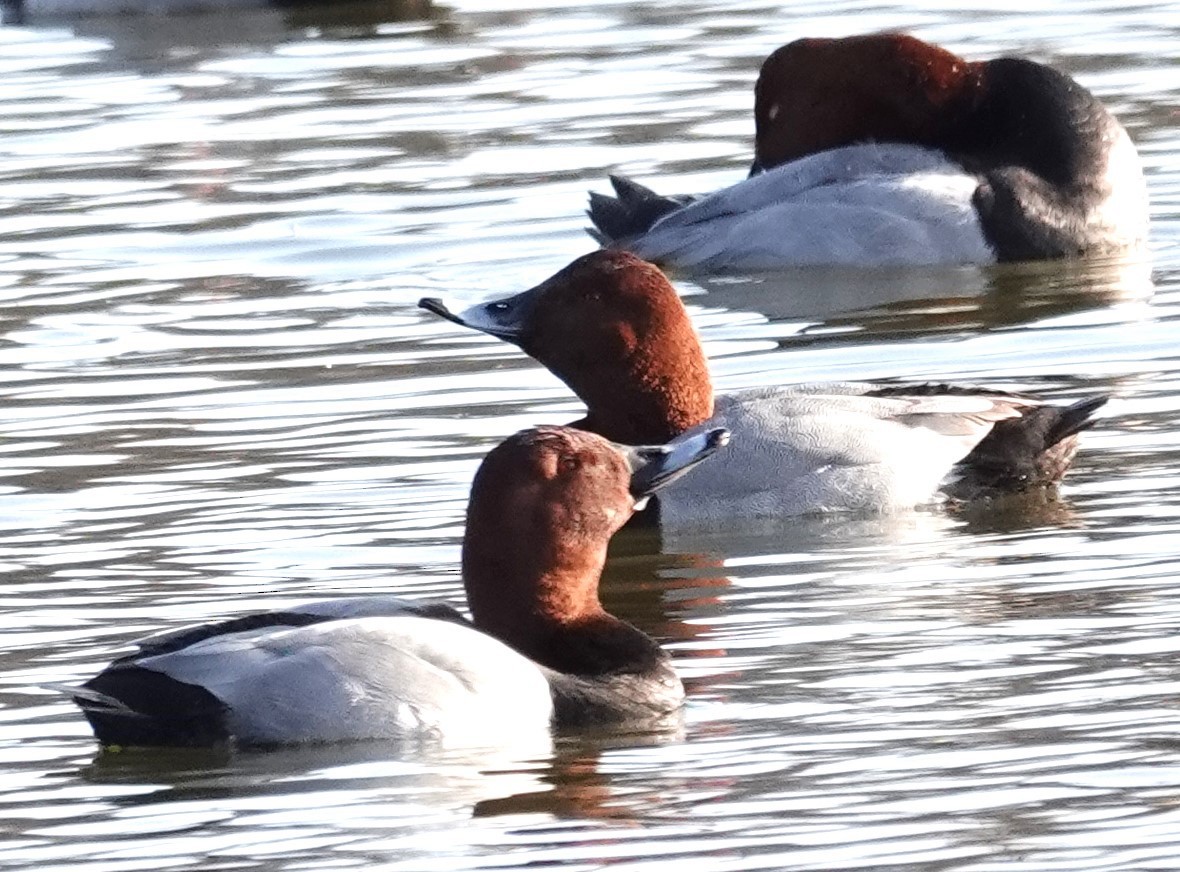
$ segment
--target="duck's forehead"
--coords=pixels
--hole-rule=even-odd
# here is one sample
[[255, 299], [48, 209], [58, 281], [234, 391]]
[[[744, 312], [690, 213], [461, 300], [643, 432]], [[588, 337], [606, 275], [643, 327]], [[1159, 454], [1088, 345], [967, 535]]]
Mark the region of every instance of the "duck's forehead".
[[619, 462], [623, 463], [620, 453], [609, 441], [598, 435], [587, 431], [572, 429], [564, 429], [561, 434], [564, 444], [564, 449], [568, 452], [575, 452], [584, 458], [601, 459], [608, 459], [619, 455]]
[[624, 288], [635, 278], [646, 275], [651, 266], [628, 252], [603, 250], [581, 259], [556, 275], [548, 283], [550, 291], [570, 292], [582, 295]]
[[591, 432], [567, 428], [560, 431], [559, 438], [550, 443], [553, 453], [563, 459], [567, 458], [576, 459], [581, 469], [596, 468], [613, 470], [619, 479], [625, 481], [630, 477], [630, 467], [624, 452], [608, 440]]
[[590, 454], [608, 454], [617, 453], [610, 442], [591, 432], [560, 426], [540, 426], [517, 434], [509, 439], [521, 445], [527, 453], [538, 456], [567, 454], [576, 452]]

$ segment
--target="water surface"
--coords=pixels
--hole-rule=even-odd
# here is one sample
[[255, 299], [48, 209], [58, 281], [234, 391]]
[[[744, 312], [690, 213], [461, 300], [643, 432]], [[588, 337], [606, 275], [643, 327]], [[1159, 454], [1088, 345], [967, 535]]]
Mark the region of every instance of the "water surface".
[[[1175, 109], [1180, 21], [1175, 4], [1091, 2], [987, 9], [912, 2], [473, 3], [351, 4], [330, 15], [321, 10], [54, 20], [0, 28], [0, 453], [0, 566], [6, 571], [0, 608], [0, 867], [85, 872], [166, 868], [464, 870], [532, 867], [711, 870], [1174, 870], [1180, 850], [1180, 672], [1180, 477], [1180, 130]], [[671, 192], [704, 191], [741, 177], [750, 158], [752, 83], [761, 57], [790, 38], [902, 27], [975, 58], [1010, 52], [1057, 64], [1101, 95], [1130, 128], [1148, 170], [1154, 221], [1150, 261], [866, 273], [826, 270], [679, 282], [724, 389], [828, 378], [953, 379], [1040, 391], [1063, 401], [1108, 392], [1114, 397], [1057, 502], [962, 518], [931, 510], [893, 519], [773, 522], [665, 538], [630, 532], [613, 545], [604, 599], [672, 649], [691, 692], [683, 726], [649, 735], [560, 735], [554, 745], [471, 754], [407, 753], [381, 746], [294, 749], [270, 754], [98, 753], [77, 710], [41, 685], [87, 678], [125, 642], [145, 632], [318, 596], [385, 591], [462, 603], [456, 567], [466, 487], [478, 458], [507, 433], [536, 422], [572, 420], [579, 407], [562, 385], [515, 350], [417, 311], [422, 294], [469, 302], [531, 286], [592, 246], [583, 232], [585, 193], [617, 170]]]

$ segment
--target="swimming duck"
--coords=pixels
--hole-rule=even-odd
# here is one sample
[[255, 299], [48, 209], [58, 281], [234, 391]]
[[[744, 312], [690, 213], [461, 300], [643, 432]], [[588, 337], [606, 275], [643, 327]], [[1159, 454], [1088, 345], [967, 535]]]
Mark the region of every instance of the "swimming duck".
[[704, 197], [664, 197], [627, 179], [612, 176], [616, 197], [590, 194], [591, 233], [603, 244], [625, 249], [661, 265], [696, 271], [757, 270], [792, 265], [865, 265], [977, 264], [1058, 258], [1135, 249], [1146, 240], [1148, 219], [1146, 186], [1138, 156], [1126, 130], [1095, 96], [1065, 74], [1030, 60], [1006, 57], [973, 63], [933, 44], [896, 32], [831, 39], [799, 39], [778, 49], [763, 63], [755, 89], [755, 158], [750, 178]]
[[563, 381], [588, 406], [586, 416], [572, 425], [618, 441], [657, 442], [719, 426], [734, 432], [734, 445], [714, 463], [663, 491], [657, 499], [661, 524], [730, 523], [739, 517], [786, 516], [838, 511], [877, 513], [913, 507], [945, 496], [968, 501], [1050, 485], [1063, 477], [1077, 449], [1076, 434], [1093, 424], [1091, 414], [1107, 400], [1101, 396], [1058, 408], [1026, 395], [944, 384], [821, 384], [750, 390], [715, 398], [702, 345], [680, 298], [659, 268], [629, 253], [605, 249], [583, 256], [531, 290], [454, 313], [439, 299], [423, 298], [419, 306], [454, 322], [514, 343]]
[[511, 436], [487, 455], [473, 480], [462, 552], [462, 572], [472, 618], [468, 621], [452, 608], [381, 597], [328, 600], [287, 610], [251, 615], [150, 637], [80, 687], [68, 688], [103, 744], [136, 746], [245, 744], [252, 745], [373, 739], [431, 739], [448, 745], [491, 742], [529, 728], [652, 719], [676, 711], [682, 704], [684, 690], [665, 652], [639, 629], [603, 611], [597, 589], [610, 537], [630, 518], [637, 501], [665, 486], [726, 443], [727, 433], [714, 427], [665, 446], [623, 447], [591, 433], [560, 427], [540, 427]]

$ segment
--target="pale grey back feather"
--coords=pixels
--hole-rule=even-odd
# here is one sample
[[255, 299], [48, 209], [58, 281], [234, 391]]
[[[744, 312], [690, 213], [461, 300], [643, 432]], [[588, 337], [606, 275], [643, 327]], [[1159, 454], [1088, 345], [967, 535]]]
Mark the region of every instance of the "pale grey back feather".
[[903, 144], [862, 144], [835, 149], [794, 161], [702, 198], [661, 218], [646, 233], [626, 243], [627, 248], [646, 259], [687, 268], [728, 269], [759, 269], [794, 264], [893, 264], [990, 263], [995, 255], [984, 238], [972, 200], [978, 181], [939, 152]]
[[994, 394], [915, 394], [911, 396], [867, 396], [876, 386], [869, 384], [835, 384], [752, 390], [718, 398], [715, 416], [699, 428], [726, 426], [734, 434], [730, 445], [707, 464], [659, 494], [661, 522], [675, 524], [772, 515], [786, 516], [831, 511], [888, 512], [937, 500], [939, 484], [988, 432], [994, 422], [1015, 416], [1031, 401]]
[[184, 682], [201, 685], [228, 705], [231, 733], [251, 742], [286, 742], [434, 736], [448, 743], [480, 741], [517, 730], [548, 729], [553, 707], [548, 683], [538, 666], [497, 640], [462, 624], [414, 616], [348, 618], [281, 630], [262, 630], [212, 637], [176, 652], [141, 659], [140, 665]]

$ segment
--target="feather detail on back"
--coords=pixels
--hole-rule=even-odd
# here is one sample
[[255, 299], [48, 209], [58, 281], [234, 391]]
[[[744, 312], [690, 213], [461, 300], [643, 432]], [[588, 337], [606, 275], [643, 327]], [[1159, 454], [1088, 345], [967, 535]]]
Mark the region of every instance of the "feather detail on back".
[[[143, 655], [124, 659], [72, 695], [91, 719], [143, 717], [143, 700], [152, 693], [171, 699], [169, 707], [188, 714], [175, 720], [178, 731], [199, 719], [215, 719], [220, 726], [196, 732], [192, 741], [167, 744], [209, 744], [210, 736], [247, 737], [252, 744], [369, 739], [437, 738], [452, 743], [483, 742], [533, 723], [547, 733], [553, 708], [548, 684], [539, 667], [492, 638], [456, 622], [400, 614], [392, 617], [333, 618], [277, 630], [274, 623], [193, 638], [188, 645], [151, 646]], [[116, 684], [119, 699], [131, 699], [132, 707], [112, 701]]]
[[[972, 200], [979, 181], [940, 153], [916, 146], [891, 144], [864, 144], [835, 149], [792, 162], [660, 214], [645, 231], [615, 241], [646, 260], [686, 269], [745, 270], [773, 268], [788, 264], [881, 264], [992, 263], [996, 257], [985, 241]], [[613, 215], [610, 227], [636, 227], [674, 202], [671, 198], [633, 199], [615, 201], [609, 211], [615, 213], [633, 203], [633, 213], [627, 220]], [[601, 197], [591, 212], [604, 216], [608, 211]]]

